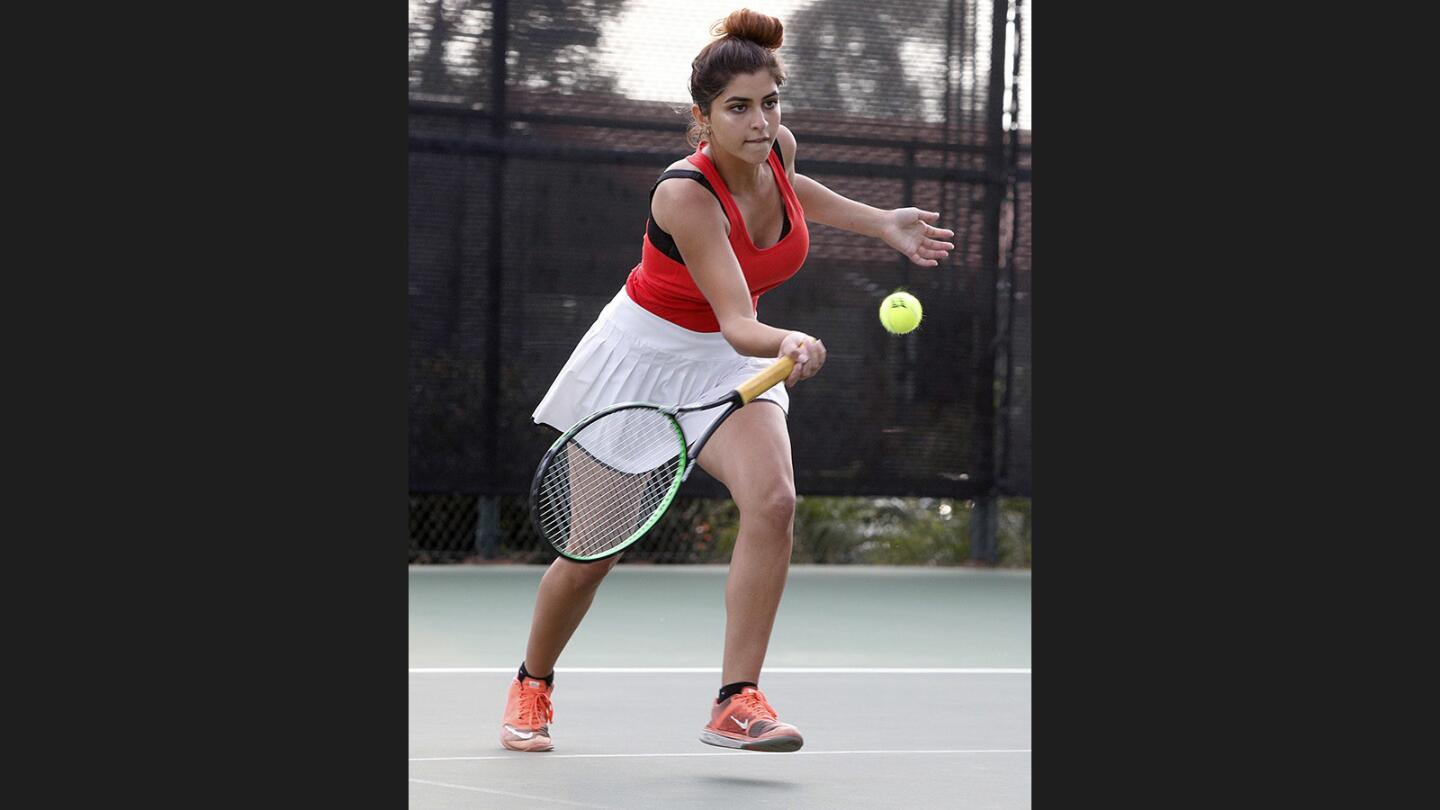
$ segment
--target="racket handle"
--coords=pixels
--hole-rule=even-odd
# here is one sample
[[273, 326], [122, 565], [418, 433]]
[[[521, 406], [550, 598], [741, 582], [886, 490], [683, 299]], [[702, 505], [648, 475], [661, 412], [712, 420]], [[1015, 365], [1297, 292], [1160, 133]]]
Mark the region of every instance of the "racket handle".
[[735, 390], [741, 397], [743, 404], [747, 404], [754, 399], [788, 377], [794, 366], [794, 361], [787, 356], [779, 358], [775, 362], [740, 385]]

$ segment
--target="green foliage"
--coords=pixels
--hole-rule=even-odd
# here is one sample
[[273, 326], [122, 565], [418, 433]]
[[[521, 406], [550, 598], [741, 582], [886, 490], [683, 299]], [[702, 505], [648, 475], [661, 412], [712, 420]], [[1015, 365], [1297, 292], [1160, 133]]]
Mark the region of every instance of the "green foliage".
[[801, 498], [797, 506], [795, 525], [796, 541], [792, 561], [806, 563], [956, 564], [969, 552], [962, 518], [948, 501], [942, 514], [942, 501], [935, 499], [867, 498]]
[[1031, 517], [1032, 503], [1029, 498], [999, 498], [1000, 509], [997, 532], [998, 567], [1017, 567], [1028, 568], [1032, 566], [1031, 539]]
[[[797, 500], [792, 557], [793, 563], [945, 566], [985, 564], [971, 560], [973, 501], [939, 498], [801, 497]], [[545, 563], [554, 558], [554, 551], [536, 535], [530, 521], [526, 496], [505, 496], [497, 499], [496, 519], [499, 542], [496, 556], [488, 558], [477, 555], [478, 504], [481, 499], [469, 494], [410, 494], [410, 562], [480, 562]], [[669, 564], [728, 564], [740, 529], [738, 509], [730, 499], [679, 498], [644, 539], [624, 552], [626, 562]], [[1026, 498], [998, 498], [996, 567], [1027, 568], [1031, 565], [1031, 501]]]
[[[905, 565], [962, 565], [970, 563], [972, 502], [941, 498], [800, 498], [796, 508], [794, 562]], [[1029, 502], [1024, 499], [1001, 499], [997, 565], [1011, 567], [1028, 567], [1030, 559]]]

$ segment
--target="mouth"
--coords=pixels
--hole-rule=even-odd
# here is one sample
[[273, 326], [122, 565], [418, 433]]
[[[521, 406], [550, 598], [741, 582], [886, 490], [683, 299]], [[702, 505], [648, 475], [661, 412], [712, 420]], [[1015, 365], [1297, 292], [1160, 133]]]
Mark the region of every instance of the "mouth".
[[752, 139], [744, 141], [747, 143], [757, 144], [768, 143], [770, 139], [768, 138]]

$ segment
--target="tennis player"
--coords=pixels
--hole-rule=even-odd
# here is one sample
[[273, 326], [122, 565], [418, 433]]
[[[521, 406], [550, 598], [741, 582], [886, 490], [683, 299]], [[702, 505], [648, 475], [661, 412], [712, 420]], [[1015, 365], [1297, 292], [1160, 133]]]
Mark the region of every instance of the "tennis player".
[[[577, 346], [533, 414], [534, 421], [564, 430], [600, 407], [623, 401], [683, 403], [720, 396], [782, 355], [796, 362], [784, 385], [774, 387], [721, 424], [697, 460], [702, 468], [727, 487], [739, 511], [739, 529], [728, 573], [722, 684], [700, 739], [709, 744], [747, 750], [794, 751], [804, 744], [800, 730], [780, 720], [758, 685], [791, 554], [795, 491], [787, 420], [789, 388], [821, 371], [828, 353], [821, 339], [801, 331], [768, 325], [757, 318], [758, 299], [797, 273], [810, 246], [806, 219], [880, 239], [920, 266], [935, 266], [953, 250], [953, 232], [933, 226], [939, 214], [914, 208], [882, 210], [845, 198], [795, 171], [797, 139], [781, 122], [779, 91], [786, 73], [775, 52], [782, 44], [783, 26], [777, 18], [741, 9], [719, 23], [691, 66], [691, 155], [672, 164], [654, 184], [641, 261]], [[508, 691], [500, 738], [506, 748], [524, 751], [552, 751], [554, 665], [618, 557], [588, 564], [556, 558], [541, 580], [524, 660]], [[701, 435], [707, 423], [685, 426], [686, 435]], [[713, 419], [718, 411], [695, 415]]]

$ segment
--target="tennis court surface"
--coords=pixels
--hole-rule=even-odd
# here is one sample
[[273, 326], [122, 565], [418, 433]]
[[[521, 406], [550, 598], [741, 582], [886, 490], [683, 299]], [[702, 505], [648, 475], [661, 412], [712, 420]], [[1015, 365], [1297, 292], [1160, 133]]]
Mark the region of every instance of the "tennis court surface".
[[524, 651], [541, 566], [413, 566], [409, 574], [409, 806], [415, 810], [498, 807], [680, 808], [761, 807], [794, 808], [903, 807], [1025, 808], [1031, 806], [1030, 577], [1029, 571], [812, 566], [792, 567], [760, 685], [782, 719], [802, 729], [806, 746], [796, 753], [737, 752], [705, 745], [697, 739], [719, 685], [726, 567], [620, 565], [609, 575], [556, 670], [554, 752], [522, 753], [502, 749], [497, 736], [507, 687]]

